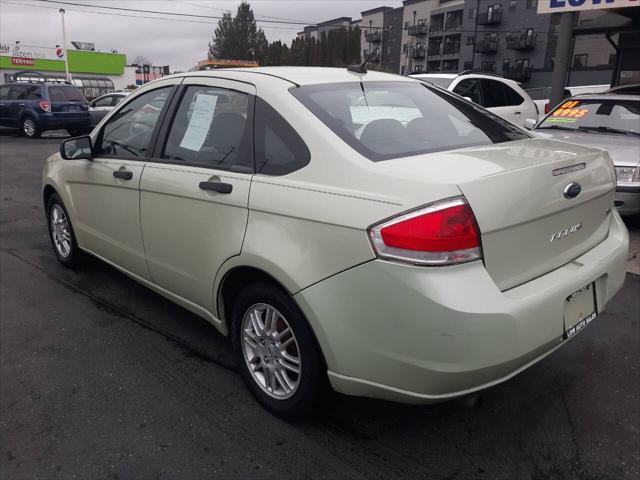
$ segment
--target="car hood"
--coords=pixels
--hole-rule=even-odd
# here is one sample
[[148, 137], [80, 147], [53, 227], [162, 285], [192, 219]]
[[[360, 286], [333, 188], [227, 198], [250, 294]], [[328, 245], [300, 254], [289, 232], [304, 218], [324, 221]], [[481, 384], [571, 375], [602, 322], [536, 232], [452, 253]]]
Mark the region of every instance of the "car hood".
[[617, 166], [637, 166], [640, 162], [640, 137], [629, 135], [585, 132], [571, 132], [559, 130], [545, 129], [536, 129], [535, 134], [540, 138], [550, 138], [567, 142], [606, 150], [609, 154], [613, 162]]

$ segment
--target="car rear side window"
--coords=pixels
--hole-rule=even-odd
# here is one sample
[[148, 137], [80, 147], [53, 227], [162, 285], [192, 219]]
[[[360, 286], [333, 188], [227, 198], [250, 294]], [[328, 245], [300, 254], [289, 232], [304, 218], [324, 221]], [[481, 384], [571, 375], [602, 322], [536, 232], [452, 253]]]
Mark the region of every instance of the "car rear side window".
[[259, 173], [270, 175], [284, 175], [304, 167], [310, 162], [310, 152], [303, 140], [278, 112], [262, 99], [257, 98], [255, 110], [256, 170]]
[[521, 139], [530, 138], [528, 134], [506, 121], [450, 93], [424, 83], [398, 81], [394, 82], [357, 82], [311, 85], [292, 89], [291, 93], [340, 138], [370, 160], [377, 161], [467, 147], [485, 145]]
[[240, 92], [208, 86], [189, 86], [184, 93], [169, 130], [161, 158], [177, 164], [181, 163], [218, 169], [233, 170], [244, 172], [253, 171], [253, 162], [250, 119], [249, 114], [249, 95]]
[[112, 157], [148, 157], [150, 143], [154, 129], [171, 91], [172, 87], [168, 86], [150, 91], [138, 96], [122, 106], [116, 114], [111, 117], [102, 129], [96, 143], [96, 154]]
[[86, 102], [86, 100], [82, 93], [76, 87], [70, 86], [50, 86], [49, 89], [50, 100], [53, 102], [68, 102], [72, 101], [81, 102]]
[[501, 107], [519, 105], [525, 100], [512, 89], [503, 83], [498, 81], [486, 79], [481, 79], [483, 96], [483, 106], [486, 108]]

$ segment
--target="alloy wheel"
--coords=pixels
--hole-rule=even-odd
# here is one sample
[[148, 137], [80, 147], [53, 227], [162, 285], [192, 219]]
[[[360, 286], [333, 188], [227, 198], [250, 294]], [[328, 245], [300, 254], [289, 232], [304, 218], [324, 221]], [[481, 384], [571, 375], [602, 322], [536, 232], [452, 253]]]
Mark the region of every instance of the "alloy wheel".
[[51, 208], [50, 219], [50, 226], [53, 242], [57, 251], [61, 257], [66, 258], [70, 255], [72, 248], [71, 232], [67, 217], [62, 207], [58, 204], [54, 204]]
[[36, 130], [35, 124], [33, 120], [29, 118], [26, 118], [23, 123], [23, 131], [26, 136], [30, 137], [34, 135]]
[[244, 359], [253, 379], [263, 391], [273, 398], [283, 400], [292, 397], [299, 387], [301, 378], [301, 357], [297, 340], [289, 324], [283, 315], [272, 306], [264, 303], [259, 303], [250, 307], [244, 315], [241, 326], [241, 346]]

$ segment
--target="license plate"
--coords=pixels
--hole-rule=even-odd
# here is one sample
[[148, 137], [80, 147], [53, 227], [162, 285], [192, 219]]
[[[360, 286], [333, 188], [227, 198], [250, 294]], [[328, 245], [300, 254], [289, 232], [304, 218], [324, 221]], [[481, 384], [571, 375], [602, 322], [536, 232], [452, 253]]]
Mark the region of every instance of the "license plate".
[[592, 283], [575, 292], [566, 299], [565, 303], [564, 314], [565, 338], [570, 338], [581, 330], [597, 317], [595, 294], [595, 285]]

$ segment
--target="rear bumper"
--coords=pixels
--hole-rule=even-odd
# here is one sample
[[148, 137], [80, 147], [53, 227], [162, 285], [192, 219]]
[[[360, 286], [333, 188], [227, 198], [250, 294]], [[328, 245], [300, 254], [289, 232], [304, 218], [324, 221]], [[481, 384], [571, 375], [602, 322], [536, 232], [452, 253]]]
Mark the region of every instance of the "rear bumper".
[[616, 207], [621, 215], [635, 215], [640, 214], [640, 185], [636, 186], [619, 186], [617, 187], [614, 200]]
[[39, 120], [39, 125], [42, 130], [60, 129], [65, 128], [78, 128], [89, 127], [91, 120], [89, 112], [85, 112], [77, 115], [73, 114], [59, 114], [55, 113], [44, 115], [40, 115]]
[[512, 377], [564, 344], [564, 305], [566, 296], [595, 281], [598, 312], [602, 309], [624, 283], [628, 245], [628, 234], [618, 214], [614, 212], [608, 238], [577, 259], [530, 282], [503, 292], [498, 289], [480, 261], [446, 268], [416, 267], [375, 260], [341, 273], [299, 292], [296, 299], [312, 325], [327, 361], [329, 378], [334, 389], [346, 394], [379, 398], [410, 403], [428, 403], [461, 396], [488, 387]]

